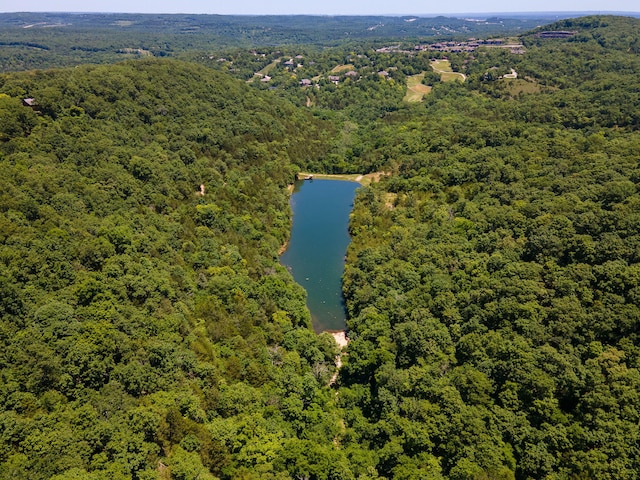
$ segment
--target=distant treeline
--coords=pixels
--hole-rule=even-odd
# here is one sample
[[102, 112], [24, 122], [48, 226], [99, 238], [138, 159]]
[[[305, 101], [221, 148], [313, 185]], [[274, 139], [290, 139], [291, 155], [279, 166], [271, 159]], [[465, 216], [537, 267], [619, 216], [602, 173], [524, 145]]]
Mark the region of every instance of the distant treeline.
[[[0, 71], [10, 71], [73, 65], [84, 63], [108, 63], [124, 59], [117, 51], [127, 48], [143, 48], [158, 56], [174, 56], [181, 53], [197, 51], [209, 53], [229, 47], [253, 47], [298, 44], [322, 46], [333, 46], [356, 41], [419, 38], [423, 37], [438, 38], [516, 35], [558, 17], [543, 14], [530, 16], [505, 16], [474, 20], [448, 17], [384, 16], [258, 16], [123, 14], [17, 13], [2, 13], [0, 17]], [[30, 50], [31, 45], [47, 50], [46, 54]], [[14, 48], [1, 48], [8, 43]], [[15, 50], [20, 45], [25, 47], [21, 50]]]

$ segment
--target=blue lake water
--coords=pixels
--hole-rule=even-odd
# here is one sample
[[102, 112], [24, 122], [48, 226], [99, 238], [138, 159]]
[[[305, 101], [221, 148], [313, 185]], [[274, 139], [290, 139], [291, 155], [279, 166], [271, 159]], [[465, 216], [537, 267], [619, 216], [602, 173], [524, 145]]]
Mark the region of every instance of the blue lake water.
[[345, 328], [346, 317], [342, 292], [342, 277], [344, 270], [344, 259], [349, 242], [348, 225], [356, 190], [360, 185], [354, 182], [331, 180], [314, 180], [312, 181], [298, 182], [291, 198], [291, 205], [293, 213], [293, 223], [290, 241], [287, 249], [281, 256], [281, 263], [289, 269], [297, 283], [304, 287], [308, 294], [307, 303], [311, 316], [315, 332], [341, 330]]

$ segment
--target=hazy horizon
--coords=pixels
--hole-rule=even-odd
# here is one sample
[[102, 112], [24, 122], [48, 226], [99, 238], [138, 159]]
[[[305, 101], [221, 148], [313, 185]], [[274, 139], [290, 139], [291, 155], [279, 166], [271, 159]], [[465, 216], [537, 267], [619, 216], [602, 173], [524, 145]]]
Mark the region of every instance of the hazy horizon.
[[0, 9], [0, 14], [20, 14], [41, 13], [81, 15], [85, 14], [126, 15], [210, 15], [233, 16], [315, 16], [322, 17], [345, 16], [362, 16], [399, 17], [412, 16], [426, 18], [442, 16], [447, 17], [460, 17], [493, 16], [497, 15], [508, 16], [562, 16], [574, 14], [587, 15], [622, 15], [627, 14], [640, 15], [640, 9], [636, 11], [612, 11], [608, 10], [590, 11], [579, 10], [561, 11], [554, 11], [548, 10], [542, 11], [482, 11], [460, 12], [420, 13], [396, 13], [392, 12], [382, 13], [364, 13], [360, 14], [350, 13], [336, 14], [320, 13], [203, 13], [186, 11], [182, 12], [156, 12], [126, 11], [79, 11], [59, 10], [25, 11], [7, 11]]
[[199, 0], [185, 0], [178, 2], [171, 0], [140, 0], [136, 2], [121, 0], [97, 0], [88, 5], [86, 1], [72, 0], [5, 0], [0, 8], [0, 13], [52, 13], [183, 14], [254, 15], [309, 15], [332, 16], [354, 15], [359, 16], [418, 16], [422, 17], [439, 16], [490, 15], [494, 14], [513, 15], [539, 14], [560, 15], [568, 13], [591, 14], [638, 14], [640, 7], [636, 1], [624, 0], [584, 0], [579, 2], [575, 0], [523, 0], [514, 4], [511, 0], [487, 0], [480, 2], [473, 0], [458, 0], [454, 5], [430, 1], [417, 7], [416, 2], [412, 0], [397, 0], [391, 3], [384, 0], [372, 0], [364, 4], [350, 0], [325, 0], [321, 2], [300, 2], [293, 0], [275, 0], [268, 2], [253, 0], [247, 0], [236, 2], [222, 3]]

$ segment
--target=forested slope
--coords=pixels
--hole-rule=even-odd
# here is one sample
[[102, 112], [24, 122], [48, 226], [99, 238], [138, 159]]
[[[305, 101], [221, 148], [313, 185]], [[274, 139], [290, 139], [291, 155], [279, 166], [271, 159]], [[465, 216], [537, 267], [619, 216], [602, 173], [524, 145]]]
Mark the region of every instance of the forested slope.
[[[277, 251], [288, 236], [290, 225], [286, 187], [296, 172], [293, 159], [315, 158], [323, 153], [323, 136], [330, 127], [284, 102], [253, 91], [238, 81], [197, 66], [171, 61], [142, 61], [106, 67], [84, 67], [0, 77], [0, 471], [0, 479], [54, 479], [197, 478], [269, 478], [290, 468], [291, 452], [304, 450], [311, 439], [316, 451], [330, 450], [337, 425], [326, 384], [333, 370], [334, 340], [312, 333], [304, 292], [277, 262]], [[37, 112], [20, 104], [25, 96], [37, 100]]]
[[[351, 342], [348, 359], [342, 371], [341, 404], [347, 413], [348, 430], [376, 461], [380, 473], [391, 478], [636, 478], [640, 469], [639, 433], [640, 407], [640, 231], [638, 85], [637, 20], [592, 17], [543, 28], [577, 31], [570, 40], [543, 40], [530, 35], [527, 54], [515, 57], [491, 50], [466, 61], [467, 83], [438, 84], [409, 122], [407, 112], [388, 116], [377, 137], [386, 139], [385, 144], [371, 149], [369, 154], [387, 158], [394, 174], [358, 197], [352, 218], [353, 242], [348, 257], [345, 281]], [[509, 89], [516, 83], [490, 75], [496, 65], [514, 68], [539, 86], [535, 93], [513, 95]]]

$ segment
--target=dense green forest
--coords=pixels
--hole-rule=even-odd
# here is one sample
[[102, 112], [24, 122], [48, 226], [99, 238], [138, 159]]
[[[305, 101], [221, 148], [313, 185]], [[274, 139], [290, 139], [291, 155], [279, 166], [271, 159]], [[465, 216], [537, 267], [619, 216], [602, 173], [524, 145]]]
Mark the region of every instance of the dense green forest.
[[534, 34], [524, 39], [530, 49], [526, 55], [509, 58], [508, 66], [541, 85], [539, 93], [514, 96], [508, 91], [514, 80], [489, 80], [485, 73], [505, 60], [488, 53], [467, 64], [468, 85], [455, 82], [435, 86], [418, 115], [399, 112], [386, 117], [376, 136], [385, 140], [368, 154], [386, 157], [394, 174], [360, 195], [350, 224], [353, 237], [344, 280], [349, 312], [350, 343], [348, 359], [341, 373], [340, 405], [346, 413], [349, 434], [373, 454], [379, 474], [389, 478], [636, 478], [639, 471], [640, 368], [640, 198], [639, 131], [637, 74], [640, 69], [636, 20], [593, 18], [556, 24], [550, 28], [580, 32], [569, 41], [540, 41]]
[[[227, 77], [191, 64], [152, 60], [102, 67], [83, 67], [4, 77], [0, 80], [2, 191], [1, 197], [2, 239], [0, 274], [2, 324], [0, 444], [0, 478], [156, 478], [161, 464], [169, 467], [173, 478], [208, 478], [212, 476], [267, 478], [270, 472], [287, 471], [282, 453], [305, 449], [309, 441], [327, 450], [337, 427], [331, 392], [324, 388], [334, 367], [335, 346], [332, 338], [313, 334], [303, 291], [277, 261], [277, 253], [290, 229], [286, 188], [298, 169], [290, 159], [321, 156], [330, 126], [278, 99], [271, 98]], [[38, 100], [39, 115], [20, 104], [25, 94]]]
[[320, 49], [324, 47], [357, 43], [365, 40], [374, 41], [425, 38], [439, 38], [514, 35], [558, 19], [558, 14], [514, 14], [477, 19], [444, 17], [318, 16], [184, 15], [57, 13], [0, 13], [0, 72], [75, 65], [86, 63], [108, 63], [141, 56], [178, 57], [195, 52], [219, 52], [227, 48], [281, 47], [285, 45], [306, 45]]
[[[319, 49], [296, 17], [289, 25], [297, 32], [266, 43], [180, 46], [180, 59], [137, 58], [106, 66], [41, 69], [87, 62], [112, 63], [118, 56], [64, 58], [64, 49], [81, 42], [87, 33], [49, 34], [60, 50], [49, 59], [6, 55], [7, 42], [25, 40], [2, 29], [4, 70], [42, 69], [0, 75], [0, 441], [0, 479], [456, 479], [634, 479], [640, 471], [640, 115], [640, 20], [600, 16], [561, 20], [511, 39], [521, 47], [446, 53], [412, 48], [422, 39], [386, 33]], [[380, 181], [360, 190], [350, 220], [351, 243], [343, 279], [350, 342], [336, 384], [330, 386], [337, 346], [331, 336], [312, 332], [304, 291], [278, 263], [278, 251], [288, 238], [291, 220], [286, 187], [301, 168], [327, 172], [384, 172]], [[431, 89], [420, 102], [405, 101], [408, 78], [421, 73]], [[447, 81], [431, 68], [433, 59], [447, 59], [465, 81]], [[122, 39], [122, 48], [148, 36], [162, 37], [148, 25]], [[545, 38], [544, 31], [571, 32], [562, 38]], [[178, 26], [186, 18], [168, 15]]]

